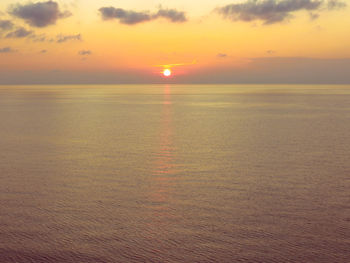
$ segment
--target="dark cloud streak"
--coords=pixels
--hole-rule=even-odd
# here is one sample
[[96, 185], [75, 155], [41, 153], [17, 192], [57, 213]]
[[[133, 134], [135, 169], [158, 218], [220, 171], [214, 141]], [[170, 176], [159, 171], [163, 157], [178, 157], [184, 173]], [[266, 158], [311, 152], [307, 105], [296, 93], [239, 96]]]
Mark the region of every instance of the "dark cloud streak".
[[93, 53], [89, 50], [82, 50], [77, 53], [82, 56], [87, 56], [92, 54]]
[[0, 48], [0, 53], [8, 53], [15, 52], [15, 50], [14, 50], [10, 47], [3, 47], [5, 48]]
[[[321, 10], [324, 5], [325, 5], [325, 1], [321, 0], [283, 0], [279, 1], [275, 0], [249, 0], [243, 3], [233, 4], [226, 5], [215, 10], [224, 17], [233, 21], [241, 21], [248, 22], [257, 20], [261, 20], [265, 24], [272, 24], [285, 21], [289, 18], [292, 17], [292, 13], [299, 11], [309, 11], [309, 12]], [[347, 5], [337, 0], [331, 0], [327, 1], [328, 10], [344, 8]], [[316, 18], [316, 15], [313, 15], [312, 18]]]
[[30, 31], [22, 27], [21, 27], [16, 30], [7, 34], [6, 37], [7, 38], [24, 38], [29, 36], [33, 34], [33, 31]]
[[82, 39], [81, 34], [76, 34], [78, 35], [58, 35], [57, 38], [56, 42], [59, 43], [63, 43], [69, 41], [82, 41]]
[[138, 12], [125, 10], [120, 8], [108, 7], [103, 7], [99, 9], [103, 19], [106, 20], [119, 19], [120, 23], [125, 24], [131, 25], [151, 20], [151, 16], [146, 12]]
[[217, 56], [217, 58], [226, 58], [229, 56], [226, 54], [222, 53], [218, 53]]
[[108, 20], [117, 19], [120, 23], [129, 25], [133, 25], [154, 20], [160, 18], [165, 18], [171, 22], [176, 23], [186, 22], [187, 20], [185, 13], [181, 11], [177, 11], [176, 9], [159, 9], [157, 13], [153, 14], [146, 11], [142, 12], [138, 12], [130, 10], [125, 10], [121, 8], [107, 7], [103, 7], [98, 10], [104, 20]]

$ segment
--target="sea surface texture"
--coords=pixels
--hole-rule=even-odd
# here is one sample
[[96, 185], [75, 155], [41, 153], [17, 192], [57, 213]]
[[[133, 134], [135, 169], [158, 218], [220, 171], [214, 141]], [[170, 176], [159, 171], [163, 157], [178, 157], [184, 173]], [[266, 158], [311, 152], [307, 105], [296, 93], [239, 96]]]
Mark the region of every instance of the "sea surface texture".
[[40, 263], [61, 262], [159, 262], [163, 263], [226, 262], [287, 262], [350, 263], [350, 86], [298, 86], [150, 85], [121, 85], [112, 86], [1, 86], [0, 92], [0, 262]]

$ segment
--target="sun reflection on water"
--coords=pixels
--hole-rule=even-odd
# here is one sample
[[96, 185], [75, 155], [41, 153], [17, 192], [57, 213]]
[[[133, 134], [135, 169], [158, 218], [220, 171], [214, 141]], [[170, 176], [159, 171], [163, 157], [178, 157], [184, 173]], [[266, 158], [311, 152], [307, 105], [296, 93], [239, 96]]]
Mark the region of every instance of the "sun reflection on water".
[[156, 208], [154, 212], [165, 217], [171, 216], [167, 211], [171, 210], [172, 197], [171, 193], [176, 182], [176, 178], [175, 147], [173, 139], [174, 133], [172, 118], [172, 111], [171, 88], [169, 84], [164, 87], [163, 95], [162, 110], [160, 124], [159, 141], [158, 148], [154, 155], [154, 167], [151, 179], [152, 191], [150, 194], [150, 200], [154, 206], [152, 207]]

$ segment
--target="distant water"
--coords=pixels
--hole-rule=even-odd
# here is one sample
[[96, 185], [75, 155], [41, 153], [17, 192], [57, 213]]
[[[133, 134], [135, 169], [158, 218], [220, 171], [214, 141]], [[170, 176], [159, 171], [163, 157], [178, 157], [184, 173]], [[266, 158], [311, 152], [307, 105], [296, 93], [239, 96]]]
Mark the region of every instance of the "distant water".
[[350, 262], [350, 86], [207, 86], [145, 85], [141, 86], [0, 86], [0, 262], [46, 262], [221, 262], [326, 262]]

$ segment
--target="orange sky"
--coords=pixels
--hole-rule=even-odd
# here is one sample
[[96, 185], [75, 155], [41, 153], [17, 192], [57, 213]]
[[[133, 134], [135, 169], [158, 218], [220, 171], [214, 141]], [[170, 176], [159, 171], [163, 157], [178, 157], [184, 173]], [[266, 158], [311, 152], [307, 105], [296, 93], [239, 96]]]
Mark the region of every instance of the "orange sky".
[[[345, 6], [347, 1], [330, 1], [304, 0], [304, 4], [297, 6], [293, 0], [272, 1], [274, 5], [268, 6], [266, 1], [237, 1], [233, 0], [205, 1], [149, 1], [80, 0], [40, 1], [30, 2], [26, 1], [1, 0], [0, 8], [0, 83], [35, 82], [41, 83], [132, 82], [153, 82], [164, 81], [161, 76], [162, 65], [171, 65], [174, 74], [170, 81], [187, 82], [307, 82], [324, 83], [328, 82], [345, 83], [350, 82], [346, 69], [350, 69], [350, 40], [348, 33], [350, 22], [350, 9]], [[297, 74], [299, 68], [307, 68], [311, 75], [306, 76], [304, 71]], [[259, 13], [260, 7], [268, 7], [266, 13]], [[285, 8], [283, 12], [275, 12], [281, 6]]]

